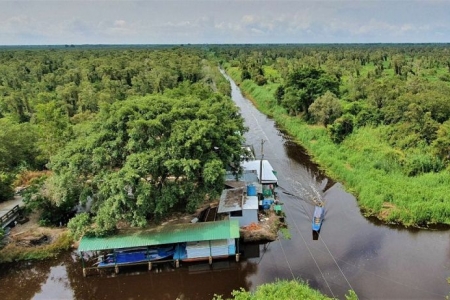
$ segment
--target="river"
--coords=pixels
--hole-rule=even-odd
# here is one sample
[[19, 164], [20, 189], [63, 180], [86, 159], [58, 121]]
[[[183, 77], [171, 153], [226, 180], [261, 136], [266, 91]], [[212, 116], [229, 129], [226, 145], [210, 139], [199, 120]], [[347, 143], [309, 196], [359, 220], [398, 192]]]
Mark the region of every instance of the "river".
[[[353, 289], [361, 299], [444, 299], [450, 292], [450, 285], [446, 282], [450, 274], [450, 240], [448, 231], [408, 229], [380, 224], [363, 217], [353, 196], [345, 191], [341, 185], [326, 177], [310, 159], [303, 149], [295, 144], [277, 128], [273, 121], [262, 114], [242, 95], [238, 87], [230, 80], [232, 88], [232, 98], [239, 107], [249, 129], [245, 136], [248, 144], [253, 144], [257, 155], [261, 155], [261, 141], [264, 140], [263, 148], [264, 158], [268, 159], [278, 174], [280, 188], [278, 192], [285, 212], [291, 239], [282, 238], [267, 245], [252, 245], [243, 249], [244, 257], [239, 263], [229, 260], [214, 262], [211, 268], [208, 264], [196, 264], [175, 269], [168, 265], [150, 272], [140, 269], [117, 275], [83, 277], [80, 264], [75, 252], [65, 253], [55, 260], [4, 265], [0, 265], [0, 299], [176, 299], [211, 299], [215, 293], [229, 296], [233, 289], [253, 290], [259, 285], [279, 279], [302, 279], [328, 296], [344, 299], [348, 290]], [[311, 217], [314, 209], [310, 198], [319, 195], [325, 201], [326, 213], [320, 236], [313, 238], [311, 227]]]

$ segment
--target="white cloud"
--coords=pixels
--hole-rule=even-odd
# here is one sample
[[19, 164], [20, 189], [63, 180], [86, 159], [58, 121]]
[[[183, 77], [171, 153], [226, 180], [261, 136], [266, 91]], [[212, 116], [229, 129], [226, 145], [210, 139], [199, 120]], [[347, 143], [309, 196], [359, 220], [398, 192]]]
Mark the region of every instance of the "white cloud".
[[117, 20], [113, 23], [118, 27], [125, 27], [127, 23], [126, 22], [125, 20]]
[[222, 0], [208, 1], [199, 0], [193, 1], [157, 1], [153, 0], [141, 1], [128, 0], [116, 1], [43, 1], [2, 1], [0, 13], [0, 44], [37, 43], [203, 43], [314, 42], [418, 42], [450, 42], [450, 1], [418, 1], [413, 0], [393, 1], [383, 0], [361, 1], [356, 0], [292, 1], [277, 0], [255, 1]]

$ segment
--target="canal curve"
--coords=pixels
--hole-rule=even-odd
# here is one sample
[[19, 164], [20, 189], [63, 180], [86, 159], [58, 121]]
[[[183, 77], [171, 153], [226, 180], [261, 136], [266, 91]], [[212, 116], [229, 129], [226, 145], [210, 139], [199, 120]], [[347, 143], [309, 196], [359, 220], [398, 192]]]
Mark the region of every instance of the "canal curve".
[[[261, 140], [264, 140], [263, 147], [264, 158], [269, 160], [276, 171], [279, 179], [279, 196], [284, 205], [291, 238], [272, 242], [264, 256], [265, 263], [260, 265], [257, 272], [249, 278], [252, 287], [280, 278], [287, 279], [298, 278], [308, 282], [311, 286], [332, 297], [344, 299], [348, 290], [353, 289], [361, 299], [442, 299], [450, 293], [450, 285], [446, 282], [450, 274], [450, 240], [448, 231], [438, 231], [409, 229], [384, 225], [369, 220], [361, 214], [355, 197], [345, 191], [344, 187], [326, 176], [311, 160], [304, 149], [292, 142], [288, 135], [279, 130], [273, 120], [258, 111], [250, 101], [246, 99], [231, 78], [224, 74], [230, 82], [232, 89], [232, 98], [239, 107], [249, 130], [245, 135], [247, 142], [253, 145], [257, 156], [261, 157]], [[321, 197], [325, 203], [326, 212], [319, 238], [314, 240], [311, 228], [311, 219], [314, 207], [311, 200], [315, 196]]]

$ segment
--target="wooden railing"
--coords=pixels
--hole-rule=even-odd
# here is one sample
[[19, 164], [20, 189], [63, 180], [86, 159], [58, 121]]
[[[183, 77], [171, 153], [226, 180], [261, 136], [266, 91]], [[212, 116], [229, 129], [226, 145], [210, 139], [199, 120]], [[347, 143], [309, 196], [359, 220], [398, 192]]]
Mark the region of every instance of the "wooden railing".
[[0, 226], [2, 227], [7, 224], [5, 223], [11, 222], [13, 217], [16, 215], [18, 215], [19, 209], [19, 205], [16, 205], [9, 211], [4, 215], [1, 217], [0, 218]]

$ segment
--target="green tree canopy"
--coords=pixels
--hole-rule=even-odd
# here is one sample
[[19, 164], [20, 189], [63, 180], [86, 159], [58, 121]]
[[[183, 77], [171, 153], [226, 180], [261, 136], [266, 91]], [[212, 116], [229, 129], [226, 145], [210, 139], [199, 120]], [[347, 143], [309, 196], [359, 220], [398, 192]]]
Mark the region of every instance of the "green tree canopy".
[[96, 198], [95, 209], [96, 214], [95, 219], [99, 234], [114, 229], [118, 221], [126, 221], [135, 226], [145, 225], [148, 219], [160, 219], [175, 209], [192, 211], [209, 196], [217, 196], [223, 187], [223, 177], [226, 166], [239, 163], [243, 138], [240, 133], [244, 131], [243, 121], [237, 109], [228, 98], [212, 93], [209, 98], [201, 100], [193, 97], [170, 98], [163, 96], [152, 96], [119, 102], [106, 106], [101, 109], [97, 120], [86, 133], [68, 144], [66, 148], [52, 159], [51, 166], [55, 173], [54, 183], [59, 189], [66, 190], [79, 191], [78, 195], [66, 192], [70, 197], [61, 197], [61, 201], [73, 201], [74, 197], [81, 195], [83, 190], [90, 190]]
[[339, 82], [337, 78], [327, 74], [324, 70], [308, 67], [299, 69], [288, 76], [286, 84], [286, 93], [282, 102], [284, 106], [295, 113], [302, 112], [308, 114], [308, 109], [315, 99], [329, 91], [339, 96]]
[[341, 105], [338, 98], [331, 92], [327, 91], [325, 94], [317, 98], [310, 106], [308, 110], [312, 117], [314, 121], [318, 122], [324, 125], [325, 127], [341, 116], [342, 112]]

